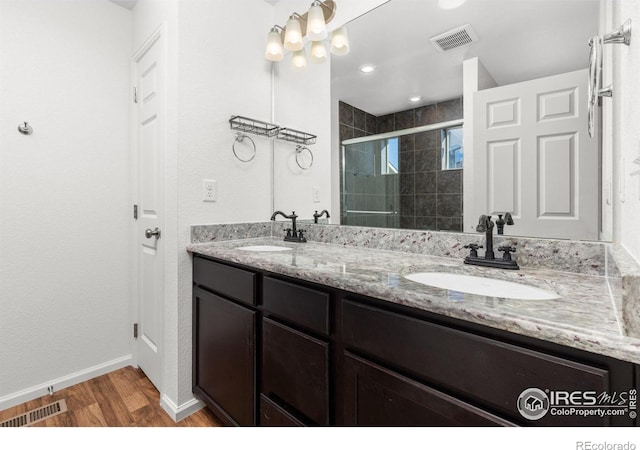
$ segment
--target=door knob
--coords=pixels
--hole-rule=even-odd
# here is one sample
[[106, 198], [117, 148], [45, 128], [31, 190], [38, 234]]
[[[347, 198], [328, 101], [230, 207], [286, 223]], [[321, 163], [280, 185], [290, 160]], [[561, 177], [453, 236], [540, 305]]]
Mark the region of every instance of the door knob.
[[146, 238], [150, 238], [154, 236], [158, 239], [161, 237], [161, 233], [160, 229], [156, 227], [154, 230], [149, 229], [145, 230], [145, 234]]

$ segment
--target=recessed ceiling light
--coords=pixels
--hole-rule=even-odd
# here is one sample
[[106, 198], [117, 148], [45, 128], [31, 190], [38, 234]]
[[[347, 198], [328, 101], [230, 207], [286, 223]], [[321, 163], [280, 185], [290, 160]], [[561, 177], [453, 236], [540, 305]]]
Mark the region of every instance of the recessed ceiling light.
[[421, 96], [415, 96], [408, 99], [412, 102], [417, 102], [421, 100]]
[[371, 65], [364, 65], [359, 68], [359, 70], [363, 73], [370, 73], [374, 71], [375, 70], [375, 66]]
[[439, 0], [439, 5], [441, 9], [453, 9], [458, 7], [462, 5], [467, 0]]

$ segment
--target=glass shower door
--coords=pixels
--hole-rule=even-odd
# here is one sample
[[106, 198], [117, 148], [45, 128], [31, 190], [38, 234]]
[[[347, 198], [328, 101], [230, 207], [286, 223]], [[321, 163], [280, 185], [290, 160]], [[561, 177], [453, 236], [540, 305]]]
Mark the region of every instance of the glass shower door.
[[343, 172], [341, 223], [346, 225], [399, 228], [399, 210], [400, 206], [399, 187], [399, 137], [393, 137], [358, 143], [343, 145], [342, 150]]

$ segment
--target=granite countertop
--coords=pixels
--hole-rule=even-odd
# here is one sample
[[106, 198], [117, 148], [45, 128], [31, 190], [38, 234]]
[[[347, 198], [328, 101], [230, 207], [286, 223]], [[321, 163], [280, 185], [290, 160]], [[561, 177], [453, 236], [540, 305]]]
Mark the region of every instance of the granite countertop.
[[[210, 243], [189, 244], [188, 251], [304, 280], [475, 323], [635, 363], [640, 363], [640, 339], [628, 337], [623, 334], [616, 302], [605, 277], [531, 268], [513, 271], [465, 265], [462, 260], [401, 252], [310, 242], [302, 244], [285, 242], [279, 238], [253, 238]], [[435, 271], [487, 277], [522, 283], [557, 292], [561, 298], [553, 300], [518, 300], [483, 296], [430, 287], [403, 278], [409, 273]], [[251, 245], [287, 246], [291, 251], [271, 252], [251, 252], [237, 249]]]

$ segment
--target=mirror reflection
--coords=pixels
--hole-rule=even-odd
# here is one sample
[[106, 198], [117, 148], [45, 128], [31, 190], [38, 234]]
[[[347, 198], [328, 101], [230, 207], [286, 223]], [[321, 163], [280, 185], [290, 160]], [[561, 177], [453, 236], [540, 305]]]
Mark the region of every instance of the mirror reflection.
[[527, 236], [596, 240], [600, 238], [602, 218], [602, 161], [599, 142], [586, 134], [586, 93], [589, 37], [598, 34], [599, 4], [598, 0], [469, 0], [456, 9], [442, 10], [435, 1], [391, 0], [348, 24], [352, 51], [347, 57], [332, 59], [331, 86], [333, 101], [337, 103], [338, 134], [340, 169], [331, 182], [340, 183], [339, 218], [333, 216], [332, 223], [381, 227], [474, 232], [479, 215], [512, 213], [515, 223], [504, 233]]

